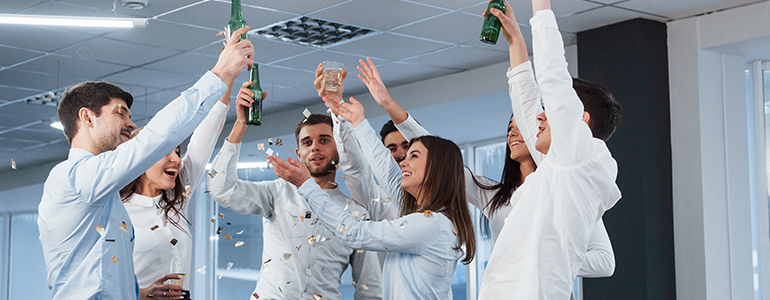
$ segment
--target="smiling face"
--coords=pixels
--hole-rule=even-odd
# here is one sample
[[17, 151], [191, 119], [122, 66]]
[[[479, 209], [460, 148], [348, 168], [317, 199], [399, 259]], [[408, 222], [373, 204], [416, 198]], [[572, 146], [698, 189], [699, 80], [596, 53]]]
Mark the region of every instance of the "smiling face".
[[541, 112], [537, 117], [537, 118], [540, 123], [538, 127], [539, 131], [537, 134], [538, 139], [535, 145], [536, 150], [542, 153], [547, 154], [550, 147], [551, 139], [550, 127], [549, 127], [547, 118], [545, 112]]
[[393, 158], [399, 163], [405, 159], [409, 146], [409, 141], [407, 141], [399, 131], [393, 131], [387, 135], [383, 141], [383, 143], [389, 150]]
[[[417, 141], [412, 144], [408, 151], [405, 159], [400, 164], [402, 172], [402, 178], [401, 185], [402, 189], [414, 196], [419, 201], [421, 198], [419, 194], [426, 174], [426, 168], [428, 155], [428, 151], [422, 142]], [[418, 206], [423, 206], [423, 203], [418, 203]]]
[[147, 196], [153, 197], [159, 195], [161, 191], [174, 188], [176, 184], [175, 181], [178, 175], [181, 166], [180, 149], [178, 146], [174, 151], [165, 156], [143, 174], [139, 179], [137, 186], [137, 193]]
[[299, 146], [295, 153], [308, 168], [312, 177], [322, 177], [334, 174], [336, 169], [335, 165], [338, 163], [339, 159], [337, 148], [332, 135], [332, 126], [325, 124], [316, 124], [302, 127], [298, 135]]
[[512, 116], [508, 127], [507, 142], [510, 152], [510, 158], [516, 161], [521, 162], [526, 159], [531, 159], [527, 146]]
[[117, 146], [131, 138], [131, 132], [137, 127], [131, 119], [131, 113], [125, 101], [113, 97], [108, 104], [102, 107], [100, 116], [92, 115], [93, 128], [92, 137], [102, 152], [116, 149]]

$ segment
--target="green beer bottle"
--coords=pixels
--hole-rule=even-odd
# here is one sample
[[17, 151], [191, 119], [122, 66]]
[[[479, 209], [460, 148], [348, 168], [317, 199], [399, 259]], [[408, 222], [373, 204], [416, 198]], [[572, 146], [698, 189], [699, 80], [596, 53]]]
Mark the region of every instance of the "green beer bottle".
[[258, 69], [258, 64], [254, 62], [251, 72], [250, 80], [254, 83], [248, 88], [256, 95], [252, 98], [254, 101], [251, 107], [244, 107], [247, 125], [262, 125], [262, 94], [263, 92], [260, 85]]
[[[231, 16], [228, 25], [229, 30], [231, 35], [237, 30], [243, 27], [248, 26], [243, 16], [242, 8], [240, 0], [232, 0], [231, 5]], [[247, 34], [243, 34], [238, 41], [240, 41], [247, 38]]]
[[498, 39], [501, 26], [501, 22], [497, 17], [490, 13], [490, 8], [496, 8], [505, 13], [505, 0], [491, 0], [488, 5], [486, 12], [484, 21], [483, 26], [480, 37], [480, 41], [485, 43], [492, 44], [496, 44]]

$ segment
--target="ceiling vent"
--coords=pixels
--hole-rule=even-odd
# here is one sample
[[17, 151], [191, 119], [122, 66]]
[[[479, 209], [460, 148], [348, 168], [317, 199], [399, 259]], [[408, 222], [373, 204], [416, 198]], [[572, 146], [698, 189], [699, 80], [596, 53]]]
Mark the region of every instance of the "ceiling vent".
[[121, 0], [122, 5], [127, 8], [137, 10], [142, 9], [148, 5], [148, 0]]
[[280, 22], [255, 30], [257, 35], [272, 39], [312, 46], [323, 47], [354, 39], [373, 32], [373, 30], [334, 22], [306, 17], [303, 16], [289, 20]]

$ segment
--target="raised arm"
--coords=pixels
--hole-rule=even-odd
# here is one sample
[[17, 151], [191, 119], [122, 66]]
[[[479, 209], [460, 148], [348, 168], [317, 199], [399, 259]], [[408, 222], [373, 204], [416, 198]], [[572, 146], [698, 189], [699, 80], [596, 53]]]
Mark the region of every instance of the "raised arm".
[[602, 219], [599, 219], [595, 226], [590, 236], [585, 259], [579, 271], [578, 276], [589, 278], [609, 277], [613, 275], [615, 268], [615, 261], [614, 254], [609, 236], [608, 235]]

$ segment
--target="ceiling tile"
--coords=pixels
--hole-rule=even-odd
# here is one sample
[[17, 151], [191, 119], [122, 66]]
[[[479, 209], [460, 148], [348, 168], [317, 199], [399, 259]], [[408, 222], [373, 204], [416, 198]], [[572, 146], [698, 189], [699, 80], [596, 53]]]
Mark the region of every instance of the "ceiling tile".
[[473, 69], [495, 63], [507, 61], [509, 57], [506, 52], [491, 51], [478, 48], [457, 46], [430, 55], [422, 56], [406, 60], [405, 62], [413, 63], [437, 67], [450, 68], [465, 70]]
[[[218, 30], [224, 30], [230, 18], [230, 6], [229, 2], [220, 2], [208, 1], [189, 7], [180, 10], [160, 17], [160, 19], [182, 23], [195, 25]], [[248, 24], [253, 29], [260, 28], [280, 21], [296, 17], [296, 15], [278, 12], [247, 6], [243, 6], [243, 12], [244, 18]]]
[[456, 12], [443, 15], [393, 30], [393, 32], [403, 34], [420, 37], [428, 39], [457, 44], [473, 40], [478, 40], [481, 32], [482, 25], [484, 20], [480, 15], [474, 16], [469, 14]]
[[[325, 50], [318, 50], [316, 51], [274, 63], [274, 65], [297, 69], [309, 71], [314, 73], [318, 65], [324, 61], [335, 61], [343, 63], [348, 71], [355, 70], [355, 66], [357, 65], [360, 58], [366, 58], [362, 55], [348, 54]], [[382, 60], [374, 60], [374, 63], [384, 62]]]
[[[297, 55], [313, 51], [317, 51], [319, 49], [314, 47], [281, 42], [261, 37], [251, 36], [250, 39], [255, 49], [254, 60], [259, 63], [269, 63]], [[193, 51], [193, 52], [213, 56], [218, 56], [224, 46], [220, 43], [214, 43], [210, 45]]]
[[[417, 21], [447, 11], [441, 9], [395, 0], [358, 0], [344, 3], [333, 8], [308, 15], [312, 17], [366, 28], [382, 30], [388, 30], [399, 26]], [[388, 13], [386, 18], [383, 16], [383, 12], [399, 12], [397, 13]]]
[[300, 1], [272, 0], [241, 0], [242, 6], [254, 6], [268, 8], [279, 11], [303, 15], [326, 7], [347, 1], [347, 0]]
[[175, 73], [153, 70], [142, 68], [136, 68], [105, 77], [104, 80], [115, 83], [127, 90], [128, 86], [151, 87], [163, 88], [167, 86], [175, 86], [195, 81], [204, 74], [189, 74]]
[[[42, 120], [49, 120], [57, 118], [57, 106], [24, 103], [15, 103], [3, 107], [0, 110], [0, 117], [3, 121], [3, 127], [6, 128], [19, 126]], [[0, 136], [5, 137], [5, 133]]]
[[[0, 100], [11, 101], [20, 99], [34, 95], [44, 92], [44, 90], [38, 90], [32, 91], [27, 89], [23, 89], [9, 86], [8, 87], [0, 86]], [[0, 113], [3, 111], [0, 107]]]
[[117, 8], [118, 13], [135, 17], [142, 17], [147, 18], [157, 16], [168, 12], [178, 8], [198, 2], [201, 0], [175, 0], [171, 1], [165, 0], [150, 0], [148, 4], [145, 8], [139, 10], [129, 9], [121, 5]]
[[57, 88], [64, 87], [81, 82], [81, 80], [65, 76], [57, 76], [13, 69], [7, 69], [0, 72], [0, 82], [7, 86], [15, 86], [33, 89], [39, 89], [45, 91], [52, 90]]
[[455, 10], [472, 6], [479, 4], [484, 4], [484, 5], [488, 3], [488, 1], [470, 0], [413, 0], [410, 2], [420, 3], [439, 7], [448, 9]]
[[73, 57], [51, 54], [17, 66], [18, 69], [25, 70], [48, 73], [53, 75], [57, 75], [81, 78], [88, 80], [95, 80], [106, 75], [126, 69], [127, 67], [119, 65], [89, 60], [79, 57]]
[[222, 36], [215, 36], [219, 31], [206, 29], [157, 20], [151, 20], [146, 28], [140, 28], [129, 30], [123, 30], [115, 31], [106, 35], [104, 37], [139, 44], [152, 46], [159, 45], [165, 45], [164, 48], [169, 48], [177, 50], [188, 50], [208, 45], [218, 40], [222, 40]]
[[0, 30], [0, 44], [8, 45], [20, 48], [25, 48], [42, 51], [53, 51], [91, 38], [92, 36], [84, 34], [65, 31], [58, 29], [51, 29], [44, 27], [20, 25], [2, 25], [2, 30]]
[[558, 19], [557, 22], [561, 31], [574, 33], [596, 28], [616, 23], [627, 20], [646, 16], [646, 15], [622, 9], [609, 6], [605, 6], [597, 9], [574, 15]]
[[[112, 5], [109, 6], [109, 9], [98, 9], [91, 7], [58, 1], [46, 1], [46, 2], [32, 8], [24, 12], [25, 14], [46, 15], [80, 16], [87, 17], [128, 17], [120, 14], [116, 15], [111, 9]], [[61, 27], [60, 30], [82, 33], [92, 35], [100, 35], [111, 32], [126, 29], [114, 28], [77, 27]]]
[[[553, 12], [558, 17], [570, 15], [588, 10], [597, 8], [603, 6], [600, 4], [584, 1], [570, 0], [555, 0], [551, 2]], [[508, 1], [509, 4], [513, 10], [515, 16], [518, 23], [528, 25], [532, 15], [532, 6], [530, 1]], [[486, 3], [478, 5], [461, 10], [464, 12], [480, 16], [486, 8]]]
[[159, 60], [180, 52], [173, 50], [134, 44], [126, 42], [102, 38], [97, 38], [60, 51], [63, 54], [71, 56], [80, 56], [89, 59], [105, 62], [136, 66]]
[[0, 56], [0, 66], [9, 66], [34, 58], [44, 54], [37, 52], [24, 49], [12, 48], [8, 47], [0, 46], [0, 53], [3, 53]]
[[0, 13], [27, 13], [24, 10], [34, 7], [42, 3], [47, 2], [47, 0], [37, 0], [31, 1], [33, 0], [25, 1], [11, 1], [5, 0], [0, 7]]
[[85, 7], [96, 9], [104, 11], [112, 11], [113, 7], [113, 1], [95, 0], [56, 0], [58, 1], [72, 4]]
[[361, 56], [370, 56], [390, 60], [399, 60], [449, 47], [449, 44], [435, 42], [404, 36], [388, 33], [382, 33], [369, 36], [343, 44], [334, 46], [330, 49], [351, 53], [361, 54]]
[[377, 67], [382, 79], [387, 85], [389, 82], [406, 83], [410, 83], [434, 77], [438, 77], [450, 74], [456, 72], [455, 70], [444, 68], [421, 65], [410, 63], [405, 63], [397, 62]]
[[218, 59], [217, 57], [208, 56], [191, 53], [181, 53], [144, 66], [145, 68], [162, 71], [171, 71], [169, 72], [197, 75], [201, 76], [207, 71], [212, 69], [215, 65]]
[[688, 1], [647, 0], [644, 1], [630, 1], [617, 4], [615, 6], [623, 7], [666, 17], [673, 19], [679, 19], [704, 13], [742, 5], [757, 2], [756, 0], [698, 0], [697, 6]]

